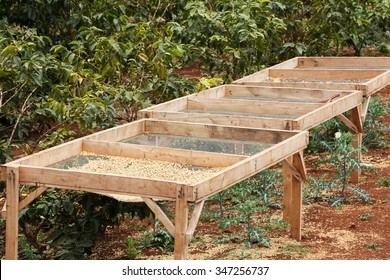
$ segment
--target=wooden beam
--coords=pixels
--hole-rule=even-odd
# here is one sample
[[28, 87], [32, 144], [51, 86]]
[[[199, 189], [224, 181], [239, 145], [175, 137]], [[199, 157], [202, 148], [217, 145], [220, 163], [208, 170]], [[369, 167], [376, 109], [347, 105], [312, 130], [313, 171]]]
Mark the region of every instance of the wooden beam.
[[326, 83], [304, 82], [280, 82], [277, 80], [272, 81], [268, 81], [264, 80], [252, 81], [244, 81], [241, 83], [242, 85], [255, 86], [281, 87], [291, 88], [316, 89], [338, 90], [351, 91], [357, 90], [362, 91], [365, 96], [368, 89], [366, 83], [361, 83], [357, 84], [355, 83]]
[[283, 174], [283, 221], [287, 222], [291, 225], [292, 199], [292, 178], [293, 176], [291, 167], [292, 165], [292, 155], [284, 160], [283, 161], [283, 170], [282, 168]]
[[186, 122], [206, 124], [212, 124], [228, 126], [235, 126], [251, 128], [263, 128], [268, 129], [287, 130], [291, 130], [293, 125], [292, 124], [293, 120], [289, 119], [270, 118], [262, 117], [249, 116], [231, 115], [223, 114], [209, 113], [206, 111], [203, 113], [165, 112], [148, 112], [148, 117], [150, 118], [169, 121], [173, 121]]
[[351, 121], [346, 117], [342, 114], [338, 115], [337, 118], [341, 121], [354, 133], [358, 133], [358, 130], [356, 125], [351, 122], [353, 121]]
[[200, 202], [196, 202], [187, 230], [186, 235], [188, 245], [190, 243], [195, 230], [199, 220], [205, 201], [206, 200], [201, 200]]
[[197, 184], [193, 185], [196, 197], [195, 201], [199, 201], [215, 194], [271, 166], [294, 154], [298, 151], [305, 149], [308, 142], [308, 131], [302, 131], [291, 137], [255, 155], [227, 168], [211, 177]]
[[291, 128], [294, 130], [306, 130], [326, 121], [336, 116], [352, 109], [360, 105], [362, 99], [362, 95], [360, 91], [353, 91], [348, 94], [337, 99], [332, 102], [326, 103], [322, 106], [317, 109], [306, 114], [294, 120], [295, 121], [294, 125], [298, 125]]
[[88, 140], [83, 140], [83, 151], [93, 153], [111, 156], [116, 156], [136, 158], [140, 158], [172, 162], [178, 163], [186, 165], [206, 167], [226, 167], [234, 164], [248, 157], [245, 156], [228, 154], [178, 149], [161, 147], [140, 145], [116, 142], [111, 142]]
[[[291, 234], [293, 238], [297, 240], [301, 240], [302, 216], [302, 195], [303, 181], [297, 180], [293, 175], [291, 184], [292, 188], [291, 205], [291, 213], [290, 211], [291, 216], [290, 220], [291, 226]], [[293, 155], [293, 166], [303, 174], [306, 174], [306, 171], [304, 163], [303, 156], [302, 152]]]
[[269, 78], [290, 79], [303, 79], [332, 80], [353, 80], [357, 79], [362, 80], [369, 80], [374, 78], [386, 72], [383, 70], [374, 70], [344, 69], [329, 70], [325, 69], [311, 69], [298, 68], [294, 69], [269, 69]]
[[98, 132], [87, 136], [82, 139], [86, 139], [95, 140], [109, 141], [114, 142], [123, 140], [143, 133], [144, 131], [145, 121], [143, 120], [138, 120], [130, 123], [115, 127]]
[[21, 166], [19, 168], [20, 183], [28, 185], [39, 185], [56, 186], [60, 188], [93, 192], [98, 192], [119, 194], [155, 198], [175, 198], [176, 188], [179, 186], [185, 186], [185, 184], [161, 180], [146, 179], [120, 175], [96, 173], [81, 171], [61, 170], [41, 167]]
[[284, 140], [295, 134], [294, 132], [281, 130], [268, 130], [253, 128], [246, 128], [230, 126], [216, 125], [193, 123], [178, 122], [151, 120], [147, 120], [145, 123], [145, 132], [150, 133], [154, 133], [176, 135], [189, 137], [190, 136], [196, 137], [211, 138], [244, 141], [248, 141], [266, 143], [274, 144]]
[[306, 68], [314, 67], [332, 69], [390, 69], [390, 57], [299, 57], [298, 60], [298, 66]]
[[369, 80], [366, 85], [367, 86], [367, 90], [366, 94], [367, 96], [372, 94], [378, 91], [382, 88], [386, 86], [390, 83], [390, 70], [389, 70], [379, 75], [374, 78]]
[[20, 211], [25, 207], [28, 205], [42, 194], [47, 190], [47, 187], [43, 186], [38, 186], [36, 189], [29, 193], [29, 195], [19, 202], [19, 205], [18, 210]]
[[19, 197], [19, 167], [15, 166], [9, 166], [7, 169], [6, 192], [7, 205], [6, 208], [6, 235], [5, 242], [6, 240], [5, 257], [8, 260], [14, 260], [18, 258], [18, 232], [19, 226], [18, 219], [19, 213], [18, 209]]
[[[362, 138], [362, 130], [363, 132], [362, 125], [361, 110], [361, 106], [355, 108], [350, 111], [350, 119], [353, 124], [357, 127], [357, 132], [355, 132], [355, 136], [353, 140], [352, 145], [356, 150], [357, 148], [357, 152], [356, 152], [352, 155], [357, 158], [359, 162], [361, 162], [361, 158]], [[356, 171], [351, 174], [351, 180], [352, 182], [357, 184], [359, 181], [359, 179], [361, 171], [358, 168]]]
[[226, 86], [226, 93], [225, 98], [229, 98], [256, 99], [269, 99], [273, 100], [278, 99], [287, 101], [289, 100], [293, 100], [317, 103], [322, 100], [325, 100], [337, 94], [341, 94], [343, 96], [350, 93], [350, 91], [336, 90], [317, 89], [292, 87], [292, 88], [283, 87], [265, 86], [260, 86], [238, 85], [231, 84]]
[[151, 210], [156, 216], [163, 224], [168, 231], [173, 237], [175, 233], [175, 227], [171, 221], [164, 212], [159, 206], [156, 202], [151, 199], [146, 197], [142, 197], [143, 200], [148, 206]]
[[183, 260], [187, 259], [188, 247], [188, 243], [186, 234], [188, 226], [188, 210], [187, 189], [184, 187], [177, 187], [176, 206], [175, 224], [174, 243], [174, 260]]
[[302, 150], [293, 155], [293, 166], [296, 171], [300, 174], [301, 181], [306, 181], [307, 179], [307, 172], [304, 160], [303, 150]]
[[39, 152], [5, 164], [5, 166], [12, 165], [27, 165], [42, 166], [46, 166], [76, 155], [81, 152], [82, 143], [82, 139], [77, 139], [51, 148]]
[[[303, 179], [297, 169], [293, 166], [292, 161], [292, 157], [289, 157], [284, 160], [283, 161], [283, 166], [284, 166], [290, 170], [288, 172], [286, 169], [286, 173], [290, 173], [293, 176], [299, 181], [302, 181]], [[285, 170], [284, 168], [283, 170]]]
[[371, 95], [370, 95], [366, 97], [364, 101], [363, 106], [361, 117], [361, 122], [364, 124], [365, 121], [367, 116], [368, 111], [371, 98]]
[[362, 121], [361, 116], [362, 107], [360, 103], [359, 105], [355, 107], [350, 110], [351, 120], [355, 126], [356, 128], [356, 132], [354, 133], [363, 133], [363, 125]]
[[188, 110], [203, 110], [207, 111], [234, 112], [241, 112], [245, 114], [251, 114], [258, 115], [262, 114], [283, 115], [299, 115], [307, 113], [319, 108], [322, 104], [314, 103], [288, 102], [276, 101], [261, 101], [249, 100], [235, 99], [233, 100], [225, 98], [197, 98], [193, 97], [188, 99]]

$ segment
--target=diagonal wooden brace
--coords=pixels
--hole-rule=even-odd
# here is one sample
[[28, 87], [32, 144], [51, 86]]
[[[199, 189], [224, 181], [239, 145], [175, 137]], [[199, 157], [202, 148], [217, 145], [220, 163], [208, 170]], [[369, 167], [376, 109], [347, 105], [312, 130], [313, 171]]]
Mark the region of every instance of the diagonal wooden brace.
[[190, 243], [195, 230], [197, 225], [203, 208], [205, 201], [206, 200], [202, 200], [202, 201], [195, 203], [195, 206], [190, 220], [189, 223], [186, 234], [187, 242]]
[[[301, 151], [293, 156], [293, 162], [290, 161], [286, 159], [283, 162], [283, 164], [289, 168], [292, 174], [297, 180], [301, 182], [307, 180], [306, 173], [307, 175], [306, 169], [303, 158], [303, 152]], [[294, 166], [298, 166], [298, 170], [296, 167]]]
[[151, 210], [156, 216], [163, 224], [171, 235], [174, 236], [175, 231], [175, 227], [171, 221], [157, 203], [151, 199], [150, 198], [142, 197], [143, 200]]
[[175, 259], [185, 259], [186, 257], [188, 246], [191, 241], [193, 235], [199, 220], [205, 201], [206, 200], [202, 200], [196, 203], [189, 222], [188, 221], [188, 203], [184, 200], [186, 199], [185, 192], [182, 190], [178, 196], [176, 203], [176, 215], [175, 219], [176, 221], [175, 226], [172, 222], [155, 201], [149, 198], [142, 197], [143, 200], [153, 212], [156, 216], [175, 239]]

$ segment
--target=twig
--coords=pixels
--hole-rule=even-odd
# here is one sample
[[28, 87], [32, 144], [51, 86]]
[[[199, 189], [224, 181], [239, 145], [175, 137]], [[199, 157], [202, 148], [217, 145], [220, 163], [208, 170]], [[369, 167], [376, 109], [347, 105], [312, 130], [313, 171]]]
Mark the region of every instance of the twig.
[[14, 127], [10, 136], [7, 142], [9, 144], [11, 144], [11, 142], [18, 126], [22, 116], [26, 110], [30, 107], [31, 103], [29, 106], [27, 103], [30, 98], [38, 88], [39, 87], [37, 87], [33, 89], [27, 97], [23, 104], [21, 111], [21, 112], [18, 117]]

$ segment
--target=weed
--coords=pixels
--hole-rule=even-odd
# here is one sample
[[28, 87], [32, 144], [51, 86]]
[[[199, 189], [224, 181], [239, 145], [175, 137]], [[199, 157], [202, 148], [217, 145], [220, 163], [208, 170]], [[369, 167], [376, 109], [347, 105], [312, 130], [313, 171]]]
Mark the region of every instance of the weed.
[[378, 245], [378, 244], [371, 242], [367, 243], [366, 242], [366, 246], [367, 250], [379, 251], [382, 250]]
[[145, 235], [142, 247], [145, 248], [157, 248], [161, 250], [162, 251], [173, 251], [174, 245], [174, 241], [173, 237], [168, 231], [160, 229], [161, 230], [156, 230], [152, 232], [149, 234]]
[[136, 259], [139, 254], [139, 252], [137, 248], [137, 240], [133, 238], [129, 237], [126, 240], [127, 257], [131, 260], [132, 260]]
[[358, 148], [355, 148], [352, 144], [352, 133], [345, 133], [337, 132], [333, 141], [331, 142], [323, 143], [328, 150], [328, 157], [318, 160], [316, 165], [318, 166], [325, 163], [330, 164], [337, 168], [335, 176], [329, 181], [328, 187], [330, 190], [341, 189], [341, 194], [338, 196], [333, 198], [331, 202], [331, 206], [337, 206], [347, 201], [347, 190], [353, 193], [357, 199], [361, 200], [367, 203], [371, 203], [372, 201], [368, 193], [360, 188], [353, 187], [349, 184], [348, 179], [351, 174], [357, 170], [362, 170], [364, 167], [355, 155], [362, 150]]
[[286, 246], [279, 249], [278, 248], [278, 252], [282, 253], [290, 257], [291, 257], [293, 253], [297, 253], [301, 255], [304, 255], [312, 251], [311, 250], [310, 248], [304, 248], [299, 244], [290, 244]]
[[360, 220], [364, 221], [368, 221], [372, 219], [372, 217], [373, 217], [371, 213], [365, 213], [360, 216]]
[[390, 179], [385, 177], [380, 177], [378, 180], [378, 185], [382, 187], [390, 187]]

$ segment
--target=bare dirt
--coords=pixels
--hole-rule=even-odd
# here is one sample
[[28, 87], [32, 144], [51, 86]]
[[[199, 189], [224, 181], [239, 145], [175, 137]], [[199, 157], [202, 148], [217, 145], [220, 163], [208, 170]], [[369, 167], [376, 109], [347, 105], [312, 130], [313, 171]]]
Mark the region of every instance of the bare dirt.
[[[273, 227], [272, 231], [267, 233], [271, 243], [271, 247], [267, 248], [255, 243], [251, 249], [247, 249], [244, 243], [234, 239], [222, 242], [221, 237], [235, 234], [242, 230], [238, 228], [223, 230], [218, 228], [218, 222], [214, 213], [219, 212], [217, 202], [211, 201], [206, 203], [194, 236], [189, 248], [189, 259], [279, 259], [340, 260], [367, 260], [390, 259], [390, 187], [379, 185], [379, 178], [390, 180], [390, 149], [387, 147], [379, 149], [371, 149], [363, 154], [363, 163], [372, 165], [376, 169], [376, 174], [364, 172], [358, 187], [367, 191], [373, 200], [373, 204], [366, 204], [359, 202], [350, 203], [340, 207], [332, 207], [327, 203], [317, 203], [303, 206], [303, 236], [300, 242], [293, 240], [290, 236], [288, 227]], [[142, 240], [146, 234], [152, 232], [152, 224], [150, 220], [125, 219], [119, 227], [107, 230], [106, 234], [99, 239], [90, 259], [128, 259], [125, 241], [128, 237]], [[154, 248], [138, 248], [140, 252], [136, 259], [173, 259], [173, 253]], [[306, 156], [306, 162], [309, 175], [320, 176], [326, 171], [317, 169], [313, 166], [320, 155]], [[384, 101], [390, 102], [390, 85], [376, 94]], [[282, 210], [272, 210], [264, 215], [269, 217], [282, 218]], [[390, 116], [383, 116], [383, 121], [390, 126]], [[390, 133], [387, 133], [388, 145], [390, 145]]]

